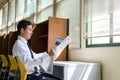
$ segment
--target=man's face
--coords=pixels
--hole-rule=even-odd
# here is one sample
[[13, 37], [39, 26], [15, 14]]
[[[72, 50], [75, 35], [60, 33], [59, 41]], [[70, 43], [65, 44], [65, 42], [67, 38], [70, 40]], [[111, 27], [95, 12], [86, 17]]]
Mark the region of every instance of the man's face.
[[32, 31], [32, 25], [29, 25], [29, 27], [28, 25], [26, 29], [23, 29], [22, 27], [21, 32], [21, 36], [25, 38], [27, 40], [29, 40], [31, 37], [33, 32]]

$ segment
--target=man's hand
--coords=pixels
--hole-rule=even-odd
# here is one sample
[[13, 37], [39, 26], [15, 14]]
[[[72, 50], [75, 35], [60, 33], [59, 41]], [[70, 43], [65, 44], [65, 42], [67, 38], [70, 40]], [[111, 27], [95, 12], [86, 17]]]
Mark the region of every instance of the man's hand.
[[52, 50], [51, 49], [49, 53], [48, 51], [49, 56], [52, 57], [55, 55], [56, 51], [57, 50], [53, 49]]

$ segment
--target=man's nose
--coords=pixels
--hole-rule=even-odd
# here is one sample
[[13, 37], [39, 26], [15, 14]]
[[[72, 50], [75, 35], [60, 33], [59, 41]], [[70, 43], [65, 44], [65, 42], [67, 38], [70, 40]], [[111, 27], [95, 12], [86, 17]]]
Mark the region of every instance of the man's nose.
[[34, 32], [31, 32], [31, 36], [33, 33]]

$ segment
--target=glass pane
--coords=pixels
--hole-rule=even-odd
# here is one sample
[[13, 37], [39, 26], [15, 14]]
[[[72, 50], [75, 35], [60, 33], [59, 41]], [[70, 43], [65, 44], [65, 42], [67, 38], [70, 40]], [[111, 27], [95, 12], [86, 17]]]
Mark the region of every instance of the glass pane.
[[9, 25], [10, 24], [14, 22], [15, 14], [15, 1], [13, 0], [9, 3], [9, 8], [8, 6], [9, 10], [9, 19], [8, 17], [9, 21]]
[[119, 42], [120, 44], [120, 36], [114, 36], [113, 38], [113, 42], [116, 43], [118, 43]]
[[27, 8], [26, 6], [27, 10], [26, 8], [27, 13], [31, 14], [35, 12], [36, 10], [36, 0], [27, 0]]
[[[86, 20], [87, 26], [87, 32], [88, 44], [98, 44], [109, 43], [110, 29], [110, 19], [109, 6], [109, 2], [111, 1], [107, 0], [86, 0], [86, 9], [85, 7], [86, 11], [86, 18], [87, 22]], [[102, 7], [101, 5], [102, 3]]]
[[0, 29], [2, 29], [2, 8], [0, 11], [0, 19], [1, 17], [0, 22]]
[[7, 33], [7, 28], [3, 28], [5, 29], [2, 29], [1, 33], [2, 31], [2, 35]]
[[61, 1], [63, 0], [57, 0], [57, 3]]
[[48, 20], [49, 15], [50, 16], [53, 16], [53, 0], [39, 0], [38, 6], [39, 4], [38, 9], [38, 14], [37, 19], [37, 23], [47, 20]]
[[41, 10], [51, 5], [53, 5], [53, 0], [39, 0], [39, 4], [37, 5], [39, 5], [38, 9]]
[[50, 7], [44, 10], [38, 14], [38, 23], [41, 22], [45, 21], [46, 19], [47, 21], [49, 16], [53, 16], [53, 7]]
[[113, 36], [114, 34], [113, 41], [114, 43], [119, 42], [120, 42], [120, 1], [118, 0], [114, 0], [113, 5]]
[[101, 38], [98, 37], [96, 38], [88, 38], [88, 45], [97, 44], [102, 44], [109, 43], [109, 39], [111, 38], [107, 37], [99, 37]]
[[3, 14], [2, 12], [3, 16], [3, 20], [2, 23], [3, 27], [2, 28], [8, 27], [7, 26], [7, 21], [8, 17], [7, 19], [8, 15], [7, 17], [8, 9], [8, 4], [6, 4], [3, 8]]
[[[26, 6], [24, 4], [26, 2], [24, 0], [16, 0], [16, 3], [17, 3], [17, 8], [16, 8], [17, 18], [20, 18], [20, 19], [23, 18], [23, 15], [24, 15], [24, 7]], [[23, 5], [21, 6], [21, 4]], [[20, 20], [18, 19], [18, 20]], [[21, 16], [22, 16], [22, 17]]]
[[13, 29], [14, 25], [10, 25], [12, 26], [8, 26], [8, 32], [13, 31]]
[[92, 38], [92, 44], [100, 44], [109, 43], [109, 37], [103, 37], [99, 38]]
[[92, 22], [92, 32], [91, 37], [103, 37], [101, 36], [105, 37], [103, 36], [109, 36], [110, 34], [110, 29], [109, 25], [110, 27], [109, 23], [109, 19], [105, 19], [107, 20], [103, 20]]
[[62, 1], [58, 0], [57, 0], [58, 4], [57, 2], [56, 13], [56, 17], [59, 17], [69, 19], [69, 35], [71, 38], [71, 44], [68, 46], [71, 48], [80, 48], [80, 0], [60, 0]]

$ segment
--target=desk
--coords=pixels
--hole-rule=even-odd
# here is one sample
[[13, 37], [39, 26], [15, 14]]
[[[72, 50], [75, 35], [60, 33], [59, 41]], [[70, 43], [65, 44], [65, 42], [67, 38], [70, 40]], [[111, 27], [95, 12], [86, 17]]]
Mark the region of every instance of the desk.
[[82, 62], [68, 61], [55, 61], [53, 64], [53, 75], [54, 75], [62, 79], [63, 80], [101, 80], [101, 67], [99, 63], [92, 63]]

